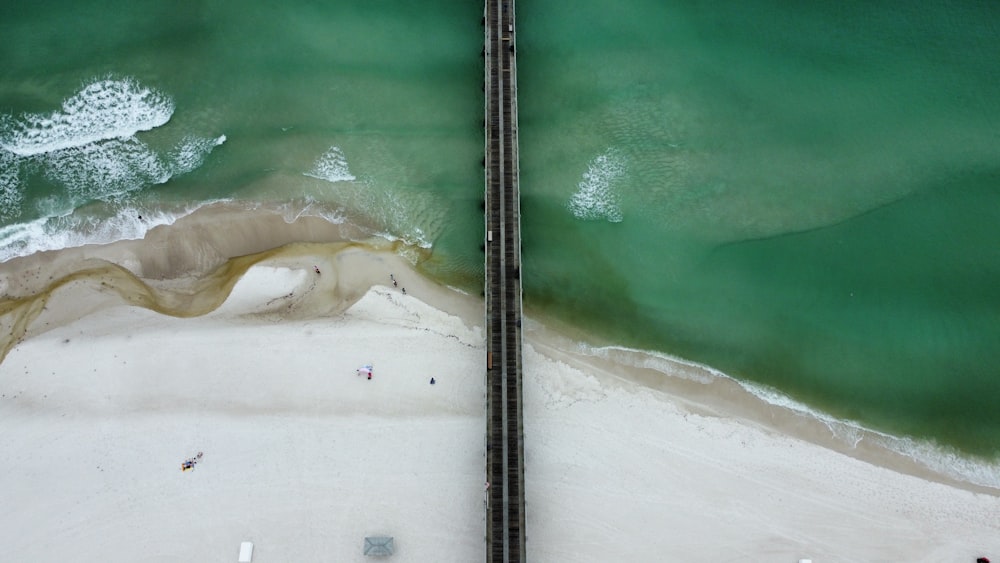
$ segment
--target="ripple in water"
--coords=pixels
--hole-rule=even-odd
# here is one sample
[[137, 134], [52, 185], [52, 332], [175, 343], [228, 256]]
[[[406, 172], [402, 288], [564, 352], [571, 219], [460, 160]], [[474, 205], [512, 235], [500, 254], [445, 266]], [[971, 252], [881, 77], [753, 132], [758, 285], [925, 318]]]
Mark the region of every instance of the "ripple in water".
[[619, 187], [619, 180], [625, 176], [626, 170], [624, 159], [618, 151], [610, 149], [591, 160], [575, 192], [569, 200], [567, 207], [575, 217], [585, 220], [606, 220], [610, 222], [621, 222], [623, 218], [620, 202]]

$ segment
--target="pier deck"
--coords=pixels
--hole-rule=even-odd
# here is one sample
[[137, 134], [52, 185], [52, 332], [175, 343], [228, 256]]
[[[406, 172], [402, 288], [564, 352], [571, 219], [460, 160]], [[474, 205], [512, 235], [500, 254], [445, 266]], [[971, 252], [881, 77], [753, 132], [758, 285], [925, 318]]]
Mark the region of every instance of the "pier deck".
[[520, 219], [518, 176], [516, 78], [513, 0], [486, 0], [484, 19], [485, 29], [485, 122], [486, 144], [485, 195], [486, 223], [485, 258], [486, 262], [485, 295], [487, 347], [486, 370], [487, 396], [486, 470], [487, 475], [486, 504], [487, 524], [486, 529], [487, 563], [525, 562], [525, 532], [521, 346]]

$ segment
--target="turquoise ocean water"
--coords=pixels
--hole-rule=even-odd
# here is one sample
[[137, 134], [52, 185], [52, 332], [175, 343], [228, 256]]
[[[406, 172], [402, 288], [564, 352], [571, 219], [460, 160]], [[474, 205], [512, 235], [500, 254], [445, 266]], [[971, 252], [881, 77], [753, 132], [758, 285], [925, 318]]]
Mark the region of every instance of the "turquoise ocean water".
[[[921, 438], [961, 452], [991, 457], [1000, 453], [1000, 69], [1000, 7], [976, 1], [786, 3], [777, 1], [581, 0], [571, 6], [551, 1], [518, 3], [518, 56], [525, 300], [530, 309], [581, 328], [602, 341], [681, 356], [779, 391], [813, 408], [896, 435]], [[169, 1], [49, 2], [0, 7], [0, 259], [89, 242], [134, 238], [209, 201], [234, 200], [351, 222], [430, 250], [422, 269], [444, 282], [477, 291], [482, 273], [482, 60], [481, 4], [441, 0], [349, 2], [197, 2], [182, 9]]]

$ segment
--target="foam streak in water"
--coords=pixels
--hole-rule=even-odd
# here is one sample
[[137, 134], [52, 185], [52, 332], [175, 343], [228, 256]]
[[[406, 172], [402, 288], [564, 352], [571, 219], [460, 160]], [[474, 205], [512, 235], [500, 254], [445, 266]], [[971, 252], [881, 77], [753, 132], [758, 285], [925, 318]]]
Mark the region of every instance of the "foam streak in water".
[[169, 160], [172, 164], [172, 175], [180, 175], [193, 171], [202, 165], [205, 159], [215, 147], [222, 145], [227, 139], [224, 134], [216, 138], [207, 138], [188, 136], [170, 153]]
[[587, 220], [606, 220], [610, 222], [621, 222], [623, 218], [618, 190], [618, 180], [624, 176], [626, 170], [623, 157], [612, 148], [591, 160], [579, 184], [577, 190], [570, 199], [567, 206], [576, 218]]
[[118, 200], [149, 185], [166, 183], [172, 177], [189, 172], [201, 165], [212, 150], [225, 141], [225, 136], [210, 138], [189, 135], [168, 153], [162, 154], [134, 136], [138, 132], [155, 128], [169, 121], [174, 111], [173, 101], [166, 95], [140, 85], [134, 78], [94, 80], [64, 102], [61, 109], [48, 114], [24, 114], [19, 117], [3, 116], [0, 120], [0, 218], [16, 217], [23, 210], [25, 186], [20, 182], [24, 176], [40, 172], [48, 181], [65, 189], [65, 194], [54, 195], [34, 201], [35, 210], [45, 218], [62, 216], [78, 205], [93, 201]]
[[0, 149], [0, 220], [15, 215], [23, 199], [23, 195], [20, 189], [19, 180], [19, 168], [16, 157], [11, 153]]
[[350, 173], [345, 155], [339, 147], [333, 146], [317, 160], [312, 170], [304, 174], [308, 176], [331, 182], [353, 181], [357, 178]]
[[106, 201], [123, 196], [151, 184], [162, 184], [174, 177], [196, 169], [213, 149], [225, 141], [225, 135], [214, 139], [188, 136], [164, 157], [158, 154], [147, 145], [135, 137], [102, 141], [82, 146], [56, 151], [40, 157], [44, 163], [45, 176], [52, 181], [64, 186], [75, 201], [98, 200]]
[[170, 98], [154, 90], [142, 86], [133, 79], [115, 79], [107, 78], [91, 83], [63, 102], [61, 110], [46, 114], [24, 114], [17, 118], [5, 118], [0, 129], [0, 147], [20, 156], [29, 156], [82, 146], [103, 140], [128, 138], [139, 131], [151, 130], [168, 122], [174, 112], [174, 103]]
[[[365, 222], [373, 229], [372, 234], [390, 240], [402, 240], [407, 244], [425, 248], [431, 248], [433, 236], [429, 232], [437, 230], [433, 223], [440, 214], [441, 207], [431, 197], [424, 194], [404, 199], [398, 191], [375, 189], [376, 180], [366, 177], [360, 181], [350, 172], [345, 155], [339, 147], [333, 146], [317, 159], [312, 169], [304, 175], [339, 185], [337, 189], [336, 200], [346, 211], [360, 213], [366, 217]], [[344, 220], [342, 216], [336, 216], [337, 223]]]
[[123, 206], [110, 215], [90, 216], [77, 213], [69, 213], [59, 216], [46, 216], [31, 222], [0, 227], [0, 262], [38, 252], [83, 246], [89, 244], [104, 244], [122, 240], [142, 239], [150, 229], [163, 225], [171, 225], [178, 219], [192, 213], [201, 207], [217, 203], [223, 200], [209, 200], [172, 209], [164, 208], [146, 208], [141, 210], [131, 206]]
[[121, 196], [149, 184], [163, 183], [171, 176], [168, 168], [146, 144], [133, 137], [121, 140], [115, 139], [61, 150], [45, 155], [45, 175], [51, 180], [66, 187], [72, 196], [79, 200], [104, 199]]

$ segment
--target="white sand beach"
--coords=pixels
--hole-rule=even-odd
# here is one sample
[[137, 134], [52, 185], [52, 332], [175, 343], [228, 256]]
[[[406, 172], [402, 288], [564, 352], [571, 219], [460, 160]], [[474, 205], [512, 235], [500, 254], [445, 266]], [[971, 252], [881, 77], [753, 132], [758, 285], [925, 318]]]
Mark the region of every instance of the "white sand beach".
[[[281, 252], [250, 267], [222, 306], [207, 314], [181, 319], [136, 306], [109, 289], [120, 282], [87, 277], [58, 288], [0, 366], [0, 453], [8, 463], [0, 476], [0, 559], [7, 561], [236, 561], [241, 541], [254, 542], [254, 561], [365, 561], [361, 546], [365, 535], [394, 535], [397, 551], [390, 561], [465, 563], [484, 560], [484, 357], [482, 301], [421, 278], [392, 254], [351, 247], [338, 251]], [[529, 330], [525, 350], [525, 451], [528, 559], [541, 562], [674, 561], [902, 561], [971, 562], [981, 555], [1000, 558], [1000, 495], [958, 487], [858, 459], [694, 396], [679, 396], [621, 375], [623, 371], [564, 349], [540, 330]], [[183, 460], [204, 452], [193, 471], [180, 471]], [[358, 366], [373, 363], [373, 379], [357, 375]], [[407, 288], [407, 295], [391, 285], [390, 272]]]

